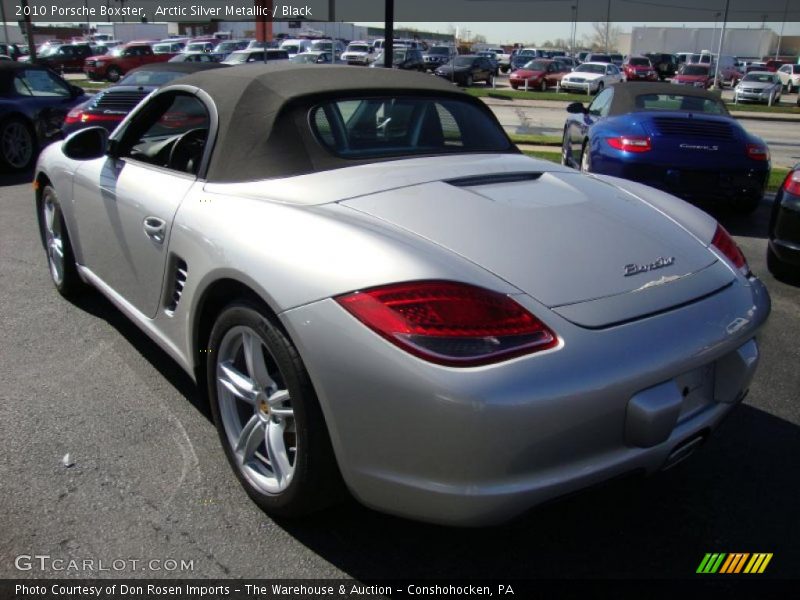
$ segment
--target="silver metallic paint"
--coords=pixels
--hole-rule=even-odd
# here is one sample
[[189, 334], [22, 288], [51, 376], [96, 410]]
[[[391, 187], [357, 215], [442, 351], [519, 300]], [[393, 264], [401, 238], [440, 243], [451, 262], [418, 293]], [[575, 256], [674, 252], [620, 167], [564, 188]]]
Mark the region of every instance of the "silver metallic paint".
[[[656, 471], [679, 444], [715, 426], [741, 397], [758, 362], [754, 337], [769, 314], [769, 297], [761, 282], [735, 271], [719, 256], [706, 249], [717, 225], [708, 215], [662, 192], [612, 178], [573, 174], [572, 170], [521, 156], [451, 156], [388, 162], [281, 180], [210, 186], [200, 179], [187, 185], [183, 176], [169, 182], [149, 176], [117, 179], [116, 194], [131, 205], [118, 218], [138, 220], [113, 229], [108, 211], [92, 216], [87, 209], [98, 205], [100, 174], [67, 159], [55, 143], [41, 154], [36, 173], [55, 184], [82, 274], [172, 356], [193, 378], [199, 355], [195, 340], [196, 320], [207, 288], [222, 279], [233, 279], [255, 291], [278, 316], [299, 349], [318, 394], [345, 482], [358, 499], [381, 510], [430, 521], [472, 525], [501, 521], [547, 499], [632, 470]], [[415, 278], [458, 280], [510, 294], [559, 335], [558, 348], [488, 366], [458, 369], [433, 365], [407, 354], [356, 321], [330, 298], [342, 292]], [[653, 292], [663, 296], [664, 312], [621, 325], [594, 329], [578, 326], [540, 302], [592, 297], [591, 285], [607, 276], [605, 290], [629, 301], [618, 261], [603, 262], [622, 247], [646, 259], [656, 245], [619, 224], [627, 218], [629, 228], [657, 232], [665, 244], [677, 244], [689, 263], [710, 268], [727, 284], [680, 308], [668, 309], [672, 288], [677, 302], [683, 294], [673, 282], [664, 282]], [[730, 384], [716, 382], [716, 400], [673, 427], [667, 439], [645, 449], [625, 441], [628, 403], [636, 394], [714, 363]], [[143, 237], [140, 216], [166, 193], [166, 206], [177, 206], [169, 236], [162, 247], [168, 264], [175, 255], [188, 263], [188, 279], [175, 314], [165, 311], [168, 279], [151, 270], [161, 289], [155, 313], [149, 308], [157, 282], [145, 282], [146, 294], [131, 293], [124, 278], [113, 275], [114, 262], [126, 259], [115, 232]], [[440, 182], [442, 177], [466, 177], [500, 172], [544, 172], [534, 209], [521, 209], [526, 194], [511, 195], [512, 187], [491, 186], [482, 197]], [[540, 248], [530, 236], [552, 214], [560, 217], [580, 204], [595, 227], [609, 222], [616, 239], [597, 231], [582, 232], [596, 243], [590, 256], [579, 226], [558, 220], [566, 235], [546, 237], [551, 247]], [[553, 288], [568, 282], [546, 270], [547, 262], [575, 273], [559, 252], [594, 264], [603, 276], [561, 293], [527, 276], [526, 267], [537, 269]], [[496, 215], [522, 239], [475, 239]], [[105, 239], [86, 232], [93, 220], [107, 219]], [[447, 211], [461, 224], [458, 232], [447, 227]], [[134, 251], [135, 259], [158, 262], [144, 252]], [[505, 261], [508, 248], [519, 254]], [[654, 281], [668, 270], [652, 273]], [[90, 172], [98, 178], [93, 189]]]

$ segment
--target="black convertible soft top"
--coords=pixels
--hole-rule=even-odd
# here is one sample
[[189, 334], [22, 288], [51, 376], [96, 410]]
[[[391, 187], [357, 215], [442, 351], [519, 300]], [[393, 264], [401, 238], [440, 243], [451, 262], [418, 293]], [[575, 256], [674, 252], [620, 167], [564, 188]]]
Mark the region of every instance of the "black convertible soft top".
[[[635, 111], [647, 110], [637, 102], [637, 97], [648, 95], [676, 95], [721, 101], [720, 93], [690, 86], [656, 82], [626, 82], [613, 85], [614, 93], [608, 115], [620, 115]], [[723, 114], [729, 114], [723, 103]]]
[[292, 111], [299, 105], [307, 106], [323, 98], [358, 96], [369, 94], [393, 94], [454, 97], [477, 105], [494, 120], [492, 113], [484, 104], [437, 77], [391, 69], [373, 69], [348, 66], [288, 64], [284, 61], [277, 64], [254, 64], [198, 73], [175, 80], [171, 85], [191, 85], [205, 91], [215, 103], [219, 120], [217, 137], [207, 173], [207, 180], [217, 182], [245, 181], [301, 174], [352, 165], [358, 162], [337, 157], [322, 148], [313, 136], [305, 112]]
[[44, 66], [32, 64], [27, 62], [9, 61], [0, 61], [0, 94], [6, 94], [11, 92], [14, 88], [14, 79], [15, 75], [18, 71], [35, 69], [36, 70], [51, 70]]

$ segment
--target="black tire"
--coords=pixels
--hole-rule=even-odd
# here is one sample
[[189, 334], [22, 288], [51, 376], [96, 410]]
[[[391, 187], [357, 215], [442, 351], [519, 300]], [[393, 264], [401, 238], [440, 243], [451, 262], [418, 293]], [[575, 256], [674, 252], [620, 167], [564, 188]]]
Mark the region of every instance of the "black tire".
[[[238, 479], [251, 499], [269, 514], [282, 517], [298, 517], [317, 511], [341, 500], [345, 494], [324, 418], [308, 374], [295, 346], [270, 314], [256, 302], [244, 300], [228, 305], [220, 314], [210, 334], [207, 370], [208, 395], [212, 414], [225, 453]], [[244, 474], [229, 440], [222, 417], [216, 377], [220, 346], [225, 335], [235, 327], [247, 327], [259, 336], [290, 395], [296, 439], [293, 477], [286, 488], [273, 495], [257, 488]]]
[[768, 243], [767, 252], [767, 267], [770, 273], [777, 279], [783, 281], [797, 281], [800, 277], [800, 269], [793, 271], [791, 267], [780, 259]]
[[[63, 216], [60, 203], [53, 187], [48, 184], [43, 187], [42, 192], [37, 202], [37, 211], [41, 237], [45, 251], [52, 282], [59, 293], [66, 298], [72, 298], [84, 292], [88, 287], [79, 276], [70, 239]], [[58, 268], [53, 254], [60, 247], [62, 265]], [[50, 223], [54, 230], [49, 231]]]
[[120, 80], [122, 73], [120, 69], [116, 67], [112, 66], [107, 69], [106, 73], [106, 77], [108, 81], [114, 83]]
[[30, 123], [22, 117], [11, 117], [0, 123], [0, 168], [9, 171], [23, 171], [28, 169], [36, 159], [38, 147], [36, 136]]
[[590, 142], [586, 139], [582, 147], [579, 168], [580, 171], [587, 173], [591, 173], [591, 154], [588, 147]]
[[567, 158], [571, 159], [571, 147], [568, 142], [568, 132], [565, 127], [562, 137], [562, 149], [561, 164], [565, 166], [572, 166], [571, 161]]

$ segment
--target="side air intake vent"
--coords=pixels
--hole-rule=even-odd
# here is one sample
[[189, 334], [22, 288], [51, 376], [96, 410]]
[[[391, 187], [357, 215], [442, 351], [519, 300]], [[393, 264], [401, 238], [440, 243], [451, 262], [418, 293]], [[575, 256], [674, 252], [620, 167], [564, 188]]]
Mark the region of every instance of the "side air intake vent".
[[177, 308], [188, 277], [188, 268], [186, 262], [182, 259], [176, 258], [172, 272], [173, 274], [171, 295], [168, 300], [166, 311], [168, 315], [172, 316]]

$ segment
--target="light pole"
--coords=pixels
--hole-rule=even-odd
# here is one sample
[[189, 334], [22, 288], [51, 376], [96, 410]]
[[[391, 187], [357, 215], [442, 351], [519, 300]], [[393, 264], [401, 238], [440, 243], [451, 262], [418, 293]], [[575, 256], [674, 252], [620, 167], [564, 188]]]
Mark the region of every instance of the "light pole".
[[788, 0], [786, 0], [785, 5], [784, 14], [778, 41], [775, 54], [775, 60], [778, 60], [778, 56], [779, 56], [783, 33], [787, 15], [788, 9]]
[[577, 22], [577, 3], [571, 6], [572, 14], [572, 25], [570, 39], [570, 52], [574, 57], [575, 51], [576, 36]]
[[0, 19], [1, 17], [3, 22], [4, 40], [5, 44], [9, 44], [10, 40], [8, 32], [8, 29], [6, 21], [6, 16], [3, 2], [0, 0]]
[[719, 70], [720, 58], [722, 55], [723, 44], [726, 28], [729, 11], [730, 0], [726, 0], [720, 37], [714, 72], [714, 89], [720, 89], [718, 77], [719, 77]]
[[610, 20], [611, 4], [611, 0], [608, 0], [607, 5], [607, 16], [605, 32], [605, 51], [607, 55], [610, 51]]

